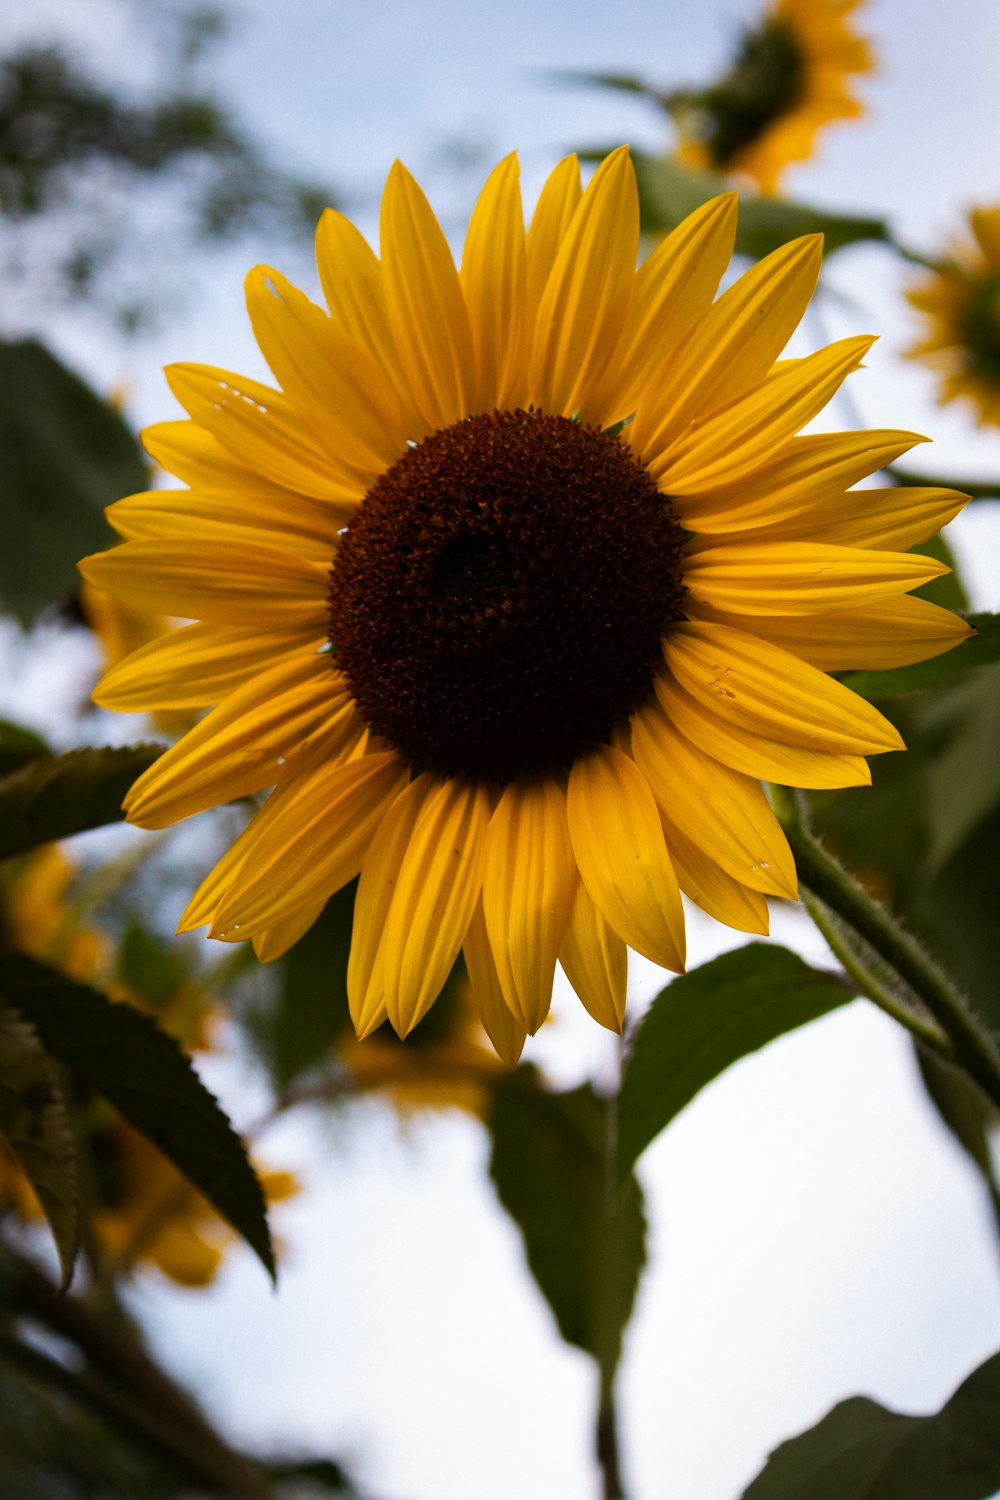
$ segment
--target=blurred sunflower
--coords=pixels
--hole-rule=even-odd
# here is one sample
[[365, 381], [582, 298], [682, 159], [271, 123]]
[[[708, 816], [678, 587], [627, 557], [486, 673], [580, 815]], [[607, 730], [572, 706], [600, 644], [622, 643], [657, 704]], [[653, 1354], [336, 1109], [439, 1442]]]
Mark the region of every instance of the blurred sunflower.
[[909, 356], [926, 362], [941, 374], [940, 397], [943, 403], [962, 398], [974, 405], [981, 425], [1000, 425], [1000, 205], [973, 208], [969, 216], [970, 233], [953, 242], [950, 255], [929, 275], [907, 290], [908, 300], [922, 316], [925, 336], [906, 351]]
[[595, 1018], [620, 1030], [628, 945], [669, 970], [685, 964], [681, 889], [717, 918], [743, 931], [767, 931], [766, 895], [795, 896], [793, 858], [756, 778], [815, 788], [867, 783], [866, 755], [902, 746], [884, 716], [824, 673], [829, 669], [888, 666], [933, 655], [959, 642], [967, 626], [909, 592], [944, 569], [900, 550], [928, 536], [961, 507], [962, 497], [944, 490], [849, 490], [920, 439], [897, 430], [796, 436], [859, 364], [871, 339], [848, 339], [803, 359], [776, 359], [809, 302], [821, 261], [819, 238], [800, 239], [764, 259], [713, 302], [735, 235], [735, 195], [704, 204], [636, 268], [639, 204], [626, 149], [606, 158], [583, 193], [575, 157], [551, 173], [526, 234], [513, 155], [491, 174], [472, 216], [459, 271], [420, 187], [397, 163], [383, 193], [380, 260], [346, 218], [329, 210], [318, 228], [318, 260], [327, 313], [266, 267], [248, 277], [249, 316], [280, 390], [214, 367], [174, 366], [167, 376], [190, 417], [148, 430], [148, 449], [191, 488], [132, 496], [109, 509], [123, 544], [80, 565], [92, 584], [195, 622], [111, 670], [96, 697], [111, 709], [218, 706], [134, 784], [126, 803], [131, 822], [156, 827], [272, 786], [272, 794], [195, 894], [180, 924], [229, 941], [250, 938], [263, 959], [281, 954], [310, 926], [331, 894], [360, 872], [347, 984], [353, 1019], [362, 1037], [387, 1020], [403, 1035], [422, 1018], [463, 949], [477, 1006], [496, 1049], [510, 1063], [547, 1014], [556, 959]]
[[775, 0], [759, 24], [744, 31], [738, 55], [729, 71], [716, 83], [701, 92], [678, 92], [664, 99], [681, 134], [677, 157], [686, 166], [734, 173], [754, 183], [766, 194], [775, 194], [786, 167], [811, 158], [819, 132], [832, 122], [860, 117], [864, 108], [850, 91], [854, 78], [874, 70], [875, 58], [867, 41], [853, 29], [852, 16], [864, 0]]

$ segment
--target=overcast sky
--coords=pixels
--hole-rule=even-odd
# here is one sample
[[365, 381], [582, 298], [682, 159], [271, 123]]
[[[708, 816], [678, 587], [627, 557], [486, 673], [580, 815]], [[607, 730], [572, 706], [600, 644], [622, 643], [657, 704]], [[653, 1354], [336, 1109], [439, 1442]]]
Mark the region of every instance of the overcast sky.
[[[632, 1500], [734, 1500], [776, 1442], [818, 1419], [837, 1399], [864, 1392], [902, 1410], [932, 1409], [1000, 1342], [998, 1259], [979, 1186], [924, 1104], [904, 1037], [861, 1002], [740, 1064], [698, 1099], [643, 1159], [652, 1251], [622, 1369], [624, 1463]], [[348, 1132], [293, 1119], [267, 1137], [266, 1158], [300, 1169], [308, 1190], [276, 1220], [287, 1254], [277, 1298], [248, 1256], [234, 1254], [216, 1289], [202, 1296], [148, 1284], [138, 1298], [174, 1363], [247, 1440], [325, 1446], [351, 1456], [377, 1500], [584, 1500], [596, 1492], [589, 1433], [594, 1380], [586, 1358], [558, 1343], [546, 1308], [525, 1272], [517, 1233], [496, 1206], [485, 1178], [486, 1138], [474, 1122], [445, 1116], [402, 1131], [386, 1113], [369, 1107]], [[481, 147], [484, 168], [512, 148], [521, 150], [529, 201], [558, 156], [573, 145], [628, 140], [651, 149], [665, 139], [659, 118], [638, 101], [553, 85], [545, 71], [570, 67], [641, 72], [667, 84], [709, 77], [752, 4], [737, 0], [623, 0], [605, 7], [588, 0], [458, 5], [453, 1], [242, 0], [243, 23], [223, 54], [220, 82], [246, 121], [289, 160], [346, 186], [369, 233], [380, 184], [394, 156], [402, 156], [437, 194], [454, 226], [473, 189], [444, 165], [456, 141]], [[1000, 199], [1000, 120], [997, 113], [1000, 7], [988, 0], [876, 0], [867, 9], [883, 68], [865, 87], [871, 120], [826, 135], [821, 160], [791, 178], [789, 189], [833, 207], [888, 213], [913, 244], [931, 249], [971, 202]], [[899, 267], [883, 250], [845, 253], [829, 275], [859, 311], [830, 310], [830, 334], [870, 331], [883, 335], [852, 389], [866, 425], [916, 427], [939, 440], [923, 464], [975, 475], [1000, 466], [1000, 440], [933, 406], [931, 380], [897, 358], [910, 326], [898, 296]], [[158, 367], [172, 358], [256, 369], [243, 308], [240, 271], [226, 265], [196, 307], [130, 353], [38, 308], [37, 326], [105, 388], [127, 380], [137, 422], [175, 415]], [[51, 24], [103, 62], [127, 45], [127, 0], [9, 0], [0, 19], [0, 43]], [[528, 1052], [567, 1083], [612, 1061], [611, 1044], [567, 1002]], [[983, 608], [1000, 608], [996, 506], [982, 506], [955, 534]], [[233, 1065], [212, 1073], [239, 1122], [252, 1119], [261, 1101], [252, 1077]], [[691, 919], [692, 962], [733, 945], [733, 935], [696, 915]], [[823, 962], [823, 947], [794, 913], [778, 913], [775, 935]], [[660, 978], [637, 963], [636, 998], [653, 994]], [[33, 699], [25, 714], [41, 721], [48, 710]]]

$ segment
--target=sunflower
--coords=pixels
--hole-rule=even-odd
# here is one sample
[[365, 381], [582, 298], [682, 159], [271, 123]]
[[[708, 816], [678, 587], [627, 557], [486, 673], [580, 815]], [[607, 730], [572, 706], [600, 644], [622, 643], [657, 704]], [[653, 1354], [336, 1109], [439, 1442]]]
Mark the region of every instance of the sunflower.
[[1000, 425], [1000, 205], [976, 207], [969, 214], [970, 235], [955, 240], [949, 256], [930, 274], [907, 291], [908, 300], [922, 316], [926, 336], [907, 350], [908, 356], [924, 360], [941, 374], [940, 398], [944, 403], [961, 398], [974, 404], [981, 425]]
[[602, 162], [584, 193], [573, 156], [552, 171], [525, 233], [515, 156], [492, 172], [472, 214], [459, 271], [423, 192], [401, 164], [392, 167], [381, 204], [381, 259], [346, 218], [327, 210], [317, 231], [325, 312], [267, 267], [251, 271], [246, 289], [254, 332], [281, 389], [213, 367], [175, 365], [167, 378], [191, 419], [154, 425], [144, 436], [151, 454], [191, 488], [138, 494], [109, 508], [124, 543], [80, 565], [95, 586], [195, 622], [143, 648], [105, 677], [96, 701], [119, 711], [216, 706], [133, 785], [125, 804], [130, 822], [158, 829], [216, 804], [274, 788], [247, 828], [198, 888], [180, 923], [227, 941], [251, 938], [261, 959], [279, 956], [311, 925], [332, 893], [360, 873], [347, 982], [353, 1020], [362, 1037], [387, 1020], [403, 1036], [422, 1018], [462, 951], [484, 1027], [508, 1063], [547, 1015], [556, 960], [595, 1019], [620, 1030], [629, 946], [670, 971], [685, 965], [681, 892], [739, 931], [767, 932], [766, 896], [795, 897], [794, 861], [757, 778], [808, 788], [866, 784], [866, 755], [902, 747], [882, 714], [826, 674], [827, 669], [893, 666], [946, 651], [968, 632], [962, 621], [907, 592], [945, 570], [932, 560], [898, 551], [928, 536], [960, 508], [962, 497], [944, 490], [849, 489], [920, 439], [900, 430], [797, 436], [861, 361], [872, 339], [852, 337], [804, 358], [777, 360], [813, 293], [822, 254], [818, 236], [788, 243], [712, 300], [731, 253], [737, 206], [732, 193], [700, 207], [636, 269], [639, 203], [626, 148]]
[[678, 92], [665, 100], [681, 133], [677, 159], [689, 167], [734, 173], [754, 183], [767, 195], [777, 192], [781, 176], [789, 165], [810, 159], [819, 132], [831, 122], [859, 117], [864, 109], [849, 88], [855, 77], [871, 71], [876, 63], [868, 42], [854, 31], [850, 19], [863, 0], [775, 0], [760, 23], [744, 31], [738, 55], [729, 71], [715, 84], [700, 93]]

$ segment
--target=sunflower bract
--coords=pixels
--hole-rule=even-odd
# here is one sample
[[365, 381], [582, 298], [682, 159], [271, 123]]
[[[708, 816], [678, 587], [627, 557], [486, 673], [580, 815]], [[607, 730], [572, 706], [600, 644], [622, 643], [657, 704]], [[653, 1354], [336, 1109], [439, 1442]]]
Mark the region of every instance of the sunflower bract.
[[627, 149], [606, 158], [584, 191], [574, 157], [554, 169], [525, 230], [515, 156], [504, 159], [487, 181], [472, 217], [459, 269], [420, 187], [397, 163], [384, 190], [380, 257], [340, 214], [326, 213], [316, 239], [325, 310], [264, 267], [248, 278], [249, 313], [277, 389], [211, 367], [175, 366], [170, 383], [190, 418], [152, 428], [149, 449], [189, 487], [128, 498], [108, 511], [125, 541], [80, 565], [92, 585], [193, 622], [110, 670], [96, 700], [128, 710], [215, 705], [129, 792], [129, 821], [157, 828], [236, 797], [269, 792], [247, 828], [195, 892], [180, 924], [277, 958], [307, 930], [333, 892], [360, 875], [347, 984], [360, 1036], [388, 1021], [403, 1036], [419, 1021], [464, 951], [476, 1006], [497, 1051], [511, 1065], [547, 1014], [557, 961], [596, 1020], [621, 1030], [628, 947], [675, 971], [684, 968], [683, 893], [740, 932], [767, 932], [767, 897], [795, 898], [794, 861], [757, 778], [808, 788], [864, 784], [867, 755], [902, 747], [893, 726], [825, 672], [919, 660], [955, 646], [969, 631], [961, 621], [910, 594], [942, 568], [905, 550], [954, 515], [962, 498], [946, 491], [849, 488], [920, 438], [898, 431], [798, 436], [858, 365], [870, 339], [850, 339], [802, 359], [778, 359], [814, 291], [822, 251], [815, 237], [781, 248], [715, 298], [735, 235], [735, 195], [704, 204], [636, 269], [639, 207]]

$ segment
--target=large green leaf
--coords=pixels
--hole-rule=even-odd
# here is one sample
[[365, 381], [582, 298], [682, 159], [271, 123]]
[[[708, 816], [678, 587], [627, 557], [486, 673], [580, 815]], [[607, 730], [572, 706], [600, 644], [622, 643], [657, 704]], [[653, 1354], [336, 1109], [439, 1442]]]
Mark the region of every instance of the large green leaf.
[[855, 993], [838, 975], [814, 970], [788, 949], [754, 942], [726, 954], [670, 982], [657, 996], [637, 1031], [619, 1095], [618, 1150], [619, 1172], [627, 1173], [642, 1152], [700, 1090], [733, 1063], [785, 1033], [826, 1014], [849, 1001]]
[[78, 1152], [60, 1071], [40, 1041], [35, 1027], [0, 997], [0, 1131], [31, 1184], [47, 1219], [59, 1254], [63, 1288], [69, 1285], [79, 1241]]
[[0, 776], [5, 775], [36, 757], [49, 753], [49, 748], [45, 741], [33, 731], [21, 725], [5, 720], [0, 720]]
[[492, 1136], [491, 1174], [502, 1203], [517, 1223], [523, 1237], [529, 1266], [555, 1317], [562, 1337], [590, 1354], [598, 1363], [605, 1391], [610, 1388], [645, 1257], [645, 1225], [640, 1187], [631, 1176], [617, 1192], [610, 1174], [609, 1135], [611, 1101], [599, 1098], [588, 1084], [564, 1094], [541, 1089], [532, 1071], [524, 1068], [496, 1087], [490, 1121]]
[[39, 609], [72, 592], [77, 580], [75, 565], [80, 556], [110, 544], [115, 539], [102, 514], [103, 507], [126, 494], [146, 487], [148, 470], [141, 449], [119, 414], [38, 342], [0, 343], [0, 490], [6, 539], [0, 553], [0, 604], [28, 622]]
[[869, 700], [881, 700], [917, 693], [964, 675], [974, 668], [997, 663], [1000, 659], [1000, 614], [974, 613], [964, 616], [977, 632], [958, 646], [932, 659], [906, 666], [878, 671], [856, 671], [845, 675], [842, 679], [847, 687]]
[[20, 954], [0, 955], [0, 993], [35, 1028], [46, 1050], [114, 1105], [124, 1118], [158, 1147], [250, 1245], [273, 1278], [275, 1269], [263, 1193], [244, 1146], [212, 1094], [206, 1089], [179, 1046], [147, 1016], [128, 1003], [113, 1003], [100, 993]]
[[161, 755], [163, 747], [156, 744], [142, 744], [126, 747], [100, 747], [75, 750], [59, 755], [38, 755], [0, 780], [0, 859], [41, 844], [123, 819], [122, 802], [131, 784]]
[[898, 1414], [867, 1398], [856, 1397], [836, 1405], [817, 1426], [780, 1446], [771, 1455], [764, 1470], [744, 1492], [743, 1500], [880, 1500], [989, 1500], [1000, 1488], [1000, 1357], [997, 1353], [963, 1382], [939, 1413], [923, 1417]]

